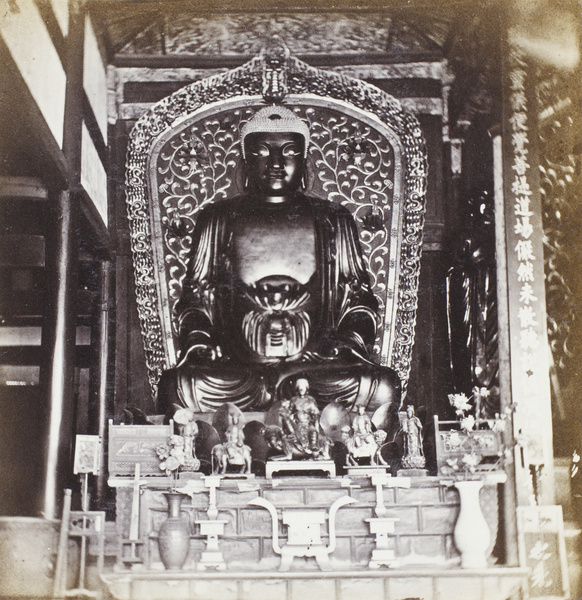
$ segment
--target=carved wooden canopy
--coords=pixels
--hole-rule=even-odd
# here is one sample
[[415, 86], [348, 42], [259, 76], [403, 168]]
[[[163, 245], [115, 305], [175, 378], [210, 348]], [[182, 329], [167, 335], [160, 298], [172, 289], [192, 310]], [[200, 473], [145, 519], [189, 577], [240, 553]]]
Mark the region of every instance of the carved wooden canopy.
[[316, 69], [276, 48], [233, 70], [191, 84], [160, 101], [137, 122], [131, 134], [127, 159], [127, 195], [139, 316], [143, 334], [150, 382], [154, 391], [162, 371], [176, 364], [177, 358], [174, 307], [180, 296], [195, 222], [201, 208], [217, 199], [235, 197], [243, 191], [239, 129], [266, 102], [283, 102], [310, 125], [311, 137], [307, 166], [306, 194], [344, 204], [354, 215], [374, 291], [381, 306], [374, 352], [377, 361], [395, 369], [407, 387], [414, 333], [425, 204], [427, 162], [422, 132], [416, 117], [403, 111], [398, 101], [378, 88], [359, 80]]

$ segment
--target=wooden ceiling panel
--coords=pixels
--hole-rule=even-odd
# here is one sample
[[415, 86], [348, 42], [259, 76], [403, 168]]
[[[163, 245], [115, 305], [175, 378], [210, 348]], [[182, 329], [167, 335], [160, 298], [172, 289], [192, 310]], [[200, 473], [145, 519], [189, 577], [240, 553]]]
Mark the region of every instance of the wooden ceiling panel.
[[147, 0], [132, 2], [122, 0], [93, 2], [88, 4], [106, 39], [111, 62], [144, 59], [144, 66], [152, 59], [165, 59], [167, 64], [182, 62], [189, 57], [248, 57], [254, 55], [276, 35], [299, 57], [311, 55], [343, 56], [358, 55], [392, 57], [397, 61], [439, 59], [462, 10], [477, 4], [473, 1], [455, 2], [444, 0], [431, 2], [429, 7], [414, 1], [394, 1], [389, 4], [369, 1], [363, 6], [347, 0], [332, 3], [320, 2], [296, 2], [283, 8], [272, 0], [263, 1], [256, 6], [251, 2], [190, 3], [158, 2]]

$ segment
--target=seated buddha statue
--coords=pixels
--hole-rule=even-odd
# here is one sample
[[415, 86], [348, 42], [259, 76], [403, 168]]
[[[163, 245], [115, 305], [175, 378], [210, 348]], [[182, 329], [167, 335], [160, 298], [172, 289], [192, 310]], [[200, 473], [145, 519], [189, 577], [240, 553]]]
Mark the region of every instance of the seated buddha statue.
[[177, 404], [201, 412], [211, 412], [227, 401], [246, 411], [263, 411], [293, 390], [298, 379], [308, 379], [311, 393], [320, 408], [337, 401], [349, 411], [358, 412], [359, 405], [371, 412], [386, 402], [399, 406], [401, 389], [398, 375], [390, 368], [377, 365], [370, 357], [376, 333], [377, 301], [372, 293], [353, 217], [345, 207], [323, 199], [308, 197], [301, 191], [310, 136], [308, 125], [285, 106], [269, 106], [258, 111], [242, 128], [240, 133], [246, 177], [246, 194], [210, 204], [201, 211], [197, 220], [182, 294], [177, 306], [180, 359], [176, 367], [163, 373], [159, 386], [158, 404], [162, 412]]

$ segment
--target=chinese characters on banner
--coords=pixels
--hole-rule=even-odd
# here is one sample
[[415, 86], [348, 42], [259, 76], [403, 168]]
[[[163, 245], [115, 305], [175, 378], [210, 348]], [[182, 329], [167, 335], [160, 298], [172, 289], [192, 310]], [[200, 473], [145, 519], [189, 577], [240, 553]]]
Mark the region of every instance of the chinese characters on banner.
[[569, 587], [567, 557], [565, 542], [562, 512], [562, 506], [521, 506], [516, 509], [520, 533], [518, 541], [520, 560], [521, 565], [526, 566], [530, 569], [529, 584], [529, 597], [544, 600], [563, 598], [570, 598]]
[[510, 46], [506, 66], [504, 123], [505, 151], [505, 183], [506, 231], [512, 384], [512, 399], [516, 404], [516, 433], [522, 435], [525, 469], [530, 465], [544, 465], [549, 469], [552, 461], [551, 407], [549, 378], [549, 350], [547, 340], [543, 251], [543, 236], [537, 153], [536, 111], [531, 93], [531, 72], [519, 51]]

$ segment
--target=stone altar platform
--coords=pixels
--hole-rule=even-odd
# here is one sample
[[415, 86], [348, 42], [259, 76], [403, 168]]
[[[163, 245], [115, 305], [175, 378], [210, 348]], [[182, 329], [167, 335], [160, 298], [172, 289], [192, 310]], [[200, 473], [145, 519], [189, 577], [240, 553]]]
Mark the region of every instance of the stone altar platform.
[[[122, 600], [214, 600], [304, 600], [311, 597], [320, 600], [353, 600], [365, 594], [366, 600], [501, 600], [524, 598], [527, 570], [494, 566], [480, 570], [459, 569], [454, 547], [449, 559], [410, 552], [402, 566], [372, 570], [365, 564], [366, 554], [361, 550], [359, 564], [351, 565], [334, 552], [331, 556], [332, 572], [319, 571], [314, 559], [295, 559], [291, 571], [283, 573], [277, 571], [280, 559], [272, 553], [257, 564], [244, 567], [236, 564], [232, 537], [219, 536], [219, 548], [228, 561], [226, 571], [199, 570], [203, 565], [204, 533], [194, 521], [195, 511], [188, 501], [185, 507], [192, 523], [191, 552], [184, 570], [171, 572], [164, 569], [157, 555], [156, 531], [151, 531], [144, 539], [151, 547], [151, 564], [137, 563], [131, 568], [120, 560], [120, 553], [116, 567], [107, 559], [106, 572], [101, 575], [101, 587], [95, 569], [95, 540], [90, 540], [89, 553], [93, 570], [88, 576], [92, 590], [100, 590], [99, 597], [105, 600], [117, 599]], [[436, 530], [426, 516], [435, 509], [456, 509], [455, 491], [435, 481], [410, 481], [410, 487], [384, 490], [386, 511], [416, 506], [422, 516], [422, 531], [417, 532], [419, 550], [427, 539], [420, 537]], [[327, 507], [322, 499], [326, 489], [347, 490], [351, 498], [359, 496], [362, 501], [341, 507], [338, 512], [363, 507], [374, 510], [374, 490], [367, 481], [337, 479], [333, 488], [330, 483], [302, 477], [300, 481], [275, 481], [275, 488], [262, 480], [258, 490], [247, 490], [243, 493], [256, 493], [255, 498], [274, 497], [267, 492], [302, 489], [305, 499], [312, 501], [319, 511]], [[120, 536], [115, 534], [114, 525], [120, 530], [127, 524], [127, 504], [119, 506], [118, 523], [106, 522], [107, 556], [113, 559]], [[395, 522], [394, 536], [389, 536], [390, 547], [401, 553], [407, 550], [406, 538], [413, 536], [413, 524]], [[226, 504], [233, 509], [231, 494], [240, 492], [242, 481], [221, 481], [217, 496], [219, 505]], [[362, 537], [368, 537], [373, 545], [373, 535], [358, 535], [344, 519], [338, 519], [339, 551], [345, 551], [346, 532], [350, 531], [355, 545], [359, 545]], [[31, 581], [38, 577], [46, 578], [41, 597], [52, 597], [52, 582], [48, 571], [35, 573]], [[163, 482], [158, 480], [157, 488], [144, 477], [144, 496], [163, 494]], [[427, 501], [431, 493], [426, 490], [436, 486], [443, 502], [417, 506], [421, 498]], [[50, 523], [54, 528], [49, 550], [57, 548], [57, 523]], [[75, 575], [78, 570], [78, 558], [73, 551], [70, 574]], [[196, 494], [194, 504], [201, 505], [210, 498], [208, 494]], [[126, 481], [121, 483], [120, 503], [130, 490]], [[0, 582], [8, 598], [17, 595], [8, 591], [9, 578]], [[494, 497], [490, 489], [483, 498], [483, 508], [488, 513], [489, 496]], [[271, 548], [268, 533], [261, 532], [267, 548]], [[38, 560], [33, 557], [28, 564], [38, 570]], [[322, 524], [321, 532], [324, 539], [328, 530], [327, 524]], [[268, 523], [268, 512], [262, 511]], [[12, 579], [18, 585], [23, 579]], [[281, 508], [280, 513], [294, 508]], [[20, 556], [30, 554], [23, 549]], [[221, 508], [218, 517], [226, 512]]]
[[[327, 509], [338, 499], [347, 496], [357, 501], [340, 509], [335, 520], [336, 530], [336, 547], [329, 559], [341, 570], [367, 567], [375, 546], [375, 539], [366, 520], [378, 516], [396, 519], [393, 533], [389, 541], [400, 566], [455, 566], [461, 562], [453, 540], [453, 532], [459, 510], [459, 497], [456, 488], [444, 485], [440, 477], [401, 478], [385, 476], [391, 484], [382, 487], [383, 512], [378, 515], [378, 489], [370, 476], [349, 476], [326, 478], [296, 476], [270, 479], [258, 478], [251, 480], [222, 479], [214, 492], [218, 519], [228, 521], [219, 542], [228, 570], [257, 571], [276, 571], [281, 558], [272, 549], [272, 523], [268, 511], [248, 503], [260, 497], [272, 503], [280, 513], [284, 509]], [[139, 517], [139, 533], [144, 548], [142, 560], [145, 569], [162, 569], [157, 544], [157, 531], [167, 515], [167, 503], [163, 493], [169, 489], [169, 480], [162, 478], [142, 478]], [[206, 541], [195, 522], [207, 518], [211, 491], [201, 479], [197, 493], [185, 497], [181, 506], [191, 525], [191, 549], [183, 570], [195, 571]], [[109, 483], [117, 487], [117, 530], [123, 540], [129, 537], [133, 491], [133, 479], [129, 478]], [[481, 492], [481, 506], [491, 532], [491, 550], [497, 535], [498, 519], [498, 499], [497, 486], [484, 486]], [[297, 559], [294, 569], [317, 568], [313, 559]], [[287, 537], [286, 527], [279, 523], [280, 544], [285, 544]], [[322, 538], [327, 544], [328, 528], [322, 525]]]
[[358, 597], [373, 600], [502, 600], [524, 597], [527, 570], [518, 568], [493, 568], [482, 570], [413, 568], [381, 571], [307, 572], [273, 573], [239, 572], [227, 573], [151, 572], [114, 573], [102, 576], [112, 597], [118, 600], [304, 600], [311, 597], [323, 600], [353, 600]]
[[[323, 478], [301, 476], [251, 480], [214, 479], [215, 487], [208, 487], [201, 478], [197, 483], [181, 482], [190, 488], [190, 495], [184, 498], [182, 508], [190, 523], [190, 551], [182, 571], [166, 571], [161, 563], [157, 543], [157, 531], [167, 515], [167, 504], [163, 495], [170, 483], [164, 478], [141, 478], [139, 525], [141, 548], [140, 561], [129, 565], [119, 560], [114, 571], [101, 576], [111, 596], [120, 600], [204, 599], [301, 600], [308, 596], [332, 600], [350, 600], [364, 593], [368, 600], [421, 598], [425, 600], [452, 600], [462, 596], [463, 600], [503, 600], [519, 596], [526, 583], [527, 570], [498, 566], [490, 559], [490, 568], [475, 571], [460, 568], [460, 557], [454, 545], [453, 532], [459, 510], [459, 497], [456, 489], [437, 477], [403, 478], [377, 474]], [[337, 511], [334, 520], [335, 547], [329, 556], [331, 571], [321, 571], [314, 557], [295, 557], [289, 571], [280, 573], [281, 557], [273, 548], [273, 522], [269, 513], [257, 500], [272, 504], [280, 517], [290, 511], [326, 511], [341, 498], [350, 500]], [[223, 534], [218, 537], [218, 545], [226, 567], [224, 571], [201, 570], [201, 559], [207, 544], [199, 523], [208, 517], [211, 502], [213, 519], [224, 521]], [[381, 515], [384, 520], [393, 520], [393, 532], [388, 535], [387, 549], [395, 559], [393, 567], [369, 568], [377, 542], [370, 523]], [[109, 483], [117, 487], [117, 531], [123, 541], [129, 537], [133, 493], [132, 480], [118, 480]], [[480, 503], [492, 535], [491, 550], [497, 537], [498, 517], [498, 493], [496, 485], [486, 485], [481, 492]], [[289, 538], [288, 528], [279, 517], [276, 525], [280, 544], [285, 545]], [[321, 542], [327, 546], [330, 542], [330, 524], [324, 520], [321, 524]], [[379, 495], [378, 480], [385, 482]]]

